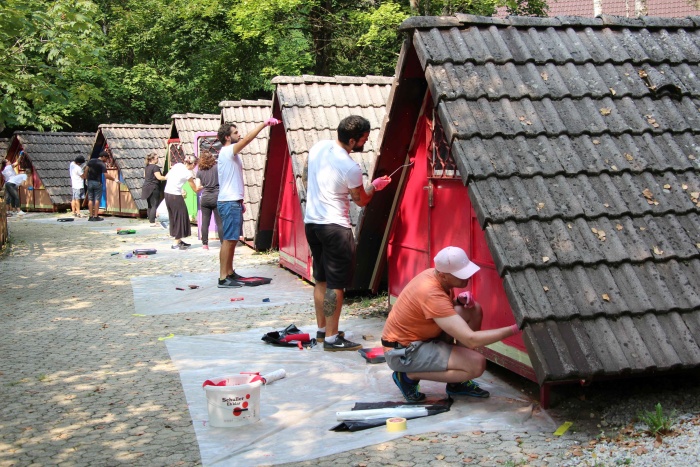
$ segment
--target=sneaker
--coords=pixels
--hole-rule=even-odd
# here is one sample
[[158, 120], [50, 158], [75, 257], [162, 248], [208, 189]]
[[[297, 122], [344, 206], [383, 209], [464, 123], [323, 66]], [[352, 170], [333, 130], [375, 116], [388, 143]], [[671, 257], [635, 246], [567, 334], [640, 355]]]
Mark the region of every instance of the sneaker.
[[[320, 343], [324, 342], [326, 334], [325, 331], [317, 331], [316, 334], [316, 339], [318, 343]], [[344, 331], [338, 331], [338, 336], [340, 337], [344, 337]]]
[[155, 223], [151, 223], [150, 226], [150, 227], [154, 228], [152, 227], [159, 227], [159, 225]]
[[18, 215], [25, 215], [26, 213], [24, 211], [20, 210], [15, 213]]
[[232, 279], [230, 280], [238, 281], [241, 279], [245, 279], [245, 277], [238, 274], [234, 270], [231, 274], [227, 275], [227, 278]]
[[487, 391], [481, 389], [477, 383], [471, 380], [459, 383], [448, 383], [446, 386], [446, 390], [447, 394], [451, 396], [456, 395], [461, 395], [474, 397], [481, 398], [488, 398], [491, 394]]
[[186, 243], [181, 240], [179, 244], [179, 245], [187, 247], [191, 246], [191, 244], [187, 243]]
[[90, 217], [89, 216], [88, 221], [96, 221], [96, 218], [94, 217]]
[[203, 246], [202, 244], [202, 249], [205, 250], [209, 250], [209, 249], [208, 245], [204, 244]]
[[175, 245], [171, 245], [171, 249], [176, 250], [185, 250], [189, 247], [182, 245], [184, 244], [179, 244]]
[[104, 218], [97, 216], [98, 217], [94, 217], [93, 220], [96, 221], [104, 221]]
[[237, 281], [233, 280], [228, 277], [224, 278], [226, 279], [220, 279], [219, 278], [217, 287], [222, 288], [236, 288], [243, 287], [243, 284]]
[[352, 351], [361, 349], [362, 345], [345, 339], [343, 336], [339, 335], [336, 338], [335, 342], [331, 343], [324, 340], [323, 347], [324, 351]]
[[406, 373], [402, 372], [398, 372], [394, 371], [392, 375], [392, 378], [396, 385], [398, 386], [404, 397], [408, 402], [418, 402], [424, 400], [427, 396], [423, 393], [419, 392], [419, 383], [412, 383], [407, 380]]

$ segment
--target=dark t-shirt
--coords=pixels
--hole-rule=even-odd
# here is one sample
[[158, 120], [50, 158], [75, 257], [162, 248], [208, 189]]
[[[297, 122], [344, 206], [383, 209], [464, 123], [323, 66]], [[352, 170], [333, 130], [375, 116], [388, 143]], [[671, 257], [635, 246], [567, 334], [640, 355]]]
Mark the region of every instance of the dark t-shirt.
[[208, 169], [204, 170], [200, 169], [197, 174], [197, 178], [199, 178], [203, 187], [201, 198], [202, 202], [208, 204], [216, 204], [219, 192], [219, 185], [217, 165], [216, 164]]
[[88, 160], [86, 167], [89, 169], [87, 175], [86, 179], [89, 181], [102, 181], [102, 174], [106, 173], [107, 169], [106, 165], [99, 158]]
[[159, 180], [155, 177], [154, 173], [160, 173], [161, 171], [160, 167], [156, 164], [148, 164], [145, 169], [145, 176], [144, 183], [142, 189], [142, 199], [148, 198], [152, 193], [160, 188]]

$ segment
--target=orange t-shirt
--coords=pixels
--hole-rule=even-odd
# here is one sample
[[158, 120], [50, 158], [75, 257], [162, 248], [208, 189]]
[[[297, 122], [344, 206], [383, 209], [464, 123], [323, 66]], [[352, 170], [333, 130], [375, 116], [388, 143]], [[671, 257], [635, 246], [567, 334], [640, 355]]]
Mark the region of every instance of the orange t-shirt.
[[393, 342], [397, 342], [405, 346], [414, 341], [427, 341], [437, 337], [444, 331], [435, 323], [434, 318], [448, 317], [456, 314], [453, 303], [452, 292], [446, 293], [435, 276], [435, 269], [431, 268], [420, 273], [408, 283], [400, 294], [388, 317], [383, 330], [382, 339]]

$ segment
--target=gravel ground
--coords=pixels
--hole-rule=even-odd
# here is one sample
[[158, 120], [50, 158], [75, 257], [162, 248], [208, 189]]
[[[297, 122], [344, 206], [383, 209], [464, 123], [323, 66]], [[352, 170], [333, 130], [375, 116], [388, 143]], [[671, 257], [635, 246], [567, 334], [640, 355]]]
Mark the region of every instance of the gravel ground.
[[[150, 229], [144, 220], [106, 218], [103, 226], [56, 223], [56, 214], [30, 214], [24, 219], [9, 219], [12, 241], [0, 256], [0, 400], [0, 467], [37, 465], [98, 466], [106, 465], [181, 466], [200, 465], [199, 450], [178, 375], [160, 338], [169, 334], [196, 335], [237, 332], [253, 327], [311, 323], [314, 314], [306, 307], [281, 306], [265, 311], [247, 310], [135, 317], [130, 277], [188, 271], [217, 273], [218, 248], [205, 253], [193, 237], [193, 250], [141, 260], [125, 260], [110, 253], [127, 251], [137, 243], [167, 245], [167, 235], [161, 229]], [[574, 422], [563, 436], [515, 431], [438, 433], [402, 437], [396, 440], [293, 465], [313, 466], [426, 466], [470, 465], [489, 466], [691, 466], [700, 465], [700, 375], [687, 373], [660, 377], [595, 382], [588, 386], [558, 386], [552, 389], [552, 404], [548, 412], [557, 423]], [[643, 432], [648, 427], [636, 421], [640, 412], [653, 410], [659, 402], [666, 414], [675, 413], [671, 432], [658, 439]], [[344, 312], [348, 317], [385, 316], [384, 302], [356, 299]], [[522, 390], [523, 395], [537, 401], [538, 386], [492, 364], [488, 369]], [[276, 260], [268, 255], [253, 255], [246, 247], [239, 247], [236, 264], [252, 265]], [[137, 228], [137, 235], [121, 237], [114, 233], [117, 227]]]

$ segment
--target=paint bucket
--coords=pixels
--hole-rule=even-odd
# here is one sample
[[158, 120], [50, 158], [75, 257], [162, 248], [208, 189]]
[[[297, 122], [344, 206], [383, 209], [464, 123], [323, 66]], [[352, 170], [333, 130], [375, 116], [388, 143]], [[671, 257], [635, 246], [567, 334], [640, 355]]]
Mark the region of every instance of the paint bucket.
[[260, 387], [262, 383], [259, 376], [242, 374], [208, 380], [203, 387], [206, 393], [209, 418], [209, 424], [214, 427], [235, 427], [257, 422], [260, 418]]

